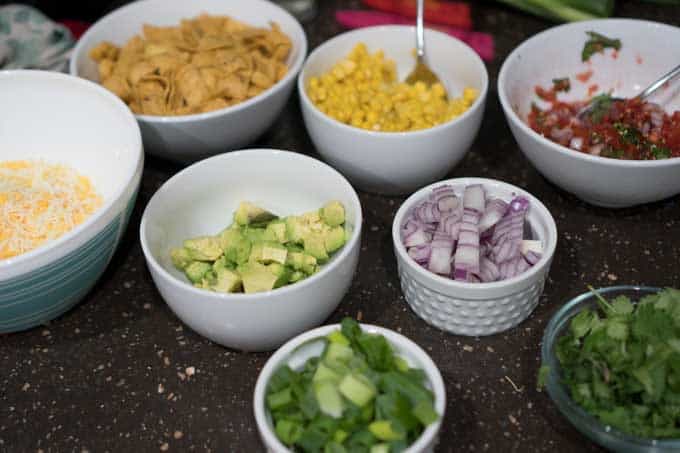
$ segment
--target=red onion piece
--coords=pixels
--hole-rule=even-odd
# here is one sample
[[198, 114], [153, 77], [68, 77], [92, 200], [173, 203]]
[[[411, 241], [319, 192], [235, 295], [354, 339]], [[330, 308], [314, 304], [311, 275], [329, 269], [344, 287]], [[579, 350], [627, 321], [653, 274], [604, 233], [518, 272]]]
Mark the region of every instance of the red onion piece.
[[474, 184], [466, 187], [464, 191], [463, 200], [463, 207], [466, 209], [470, 209], [475, 211], [479, 213], [483, 213], [485, 209], [485, 192], [483, 188], [480, 184]]
[[431, 250], [431, 244], [426, 244], [424, 245], [412, 247], [408, 249], [408, 253], [410, 257], [420, 264], [426, 264], [430, 258]]
[[479, 229], [482, 234], [498, 223], [508, 210], [508, 204], [499, 199], [491, 199], [486, 204], [485, 210], [479, 222]]
[[433, 235], [421, 229], [419, 229], [414, 232], [408, 236], [404, 237], [403, 242], [406, 247], [411, 247], [423, 245], [430, 243]]

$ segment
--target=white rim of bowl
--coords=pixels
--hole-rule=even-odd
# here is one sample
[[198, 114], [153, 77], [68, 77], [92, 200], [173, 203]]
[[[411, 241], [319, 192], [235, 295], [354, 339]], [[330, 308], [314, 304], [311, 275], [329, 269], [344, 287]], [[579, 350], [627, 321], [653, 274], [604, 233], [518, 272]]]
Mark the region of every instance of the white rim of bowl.
[[531, 44], [555, 33], [572, 28], [580, 28], [589, 24], [594, 26], [605, 23], [621, 23], [622, 25], [639, 24], [672, 30], [678, 32], [680, 28], [670, 25], [652, 21], [621, 18], [584, 21], [559, 25], [540, 32], [525, 40], [510, 53], [503, 63], [500, 70], [497, 85], [500, 102], [508, 120], [516, 124], [526, 133], [544, 145], [559, 153], [594, 163], [611, 165], [621, 167], [654, 167], [680, 163], [680, 157], [675, 157], [659, 160], [627, 160], [597, 156], [581, 152], [558, 144], [550, 140], [533, 130], [526, 122], [522, 120], [512, 107], [504, 89], [508, 75], [510, 61], [514, 59], [527, 47]]
[[[238, 112], [262, 101], [269, 95], [278, 90], [291, 79], [297, 76], [305, 60], [308, 48], [307, 35], [298, 20], [284, 9], [273, 2], [262, 0], [248, 0], [252, 2], [265, 4], [270, 8], [277, 10], [292, 19], [302, 39], [299, 53], [284, 78], [278, 81], [273, 85], [257, 95], [235, 105], [207, 112], [192, 114], [171, 116], [165, 115], [132, 114], [139, 120], [151, 123], [155, 122], [164, 123], [180, 123], [213, 118], [226, 113]], [[95, 22], [79, 39], [74, 49], [69, 62], [69, 74], [82, 78], [77, 71], [76, 58], [82, 54], [84, 58], [89, 58], [83, 52], [85, 39], [97, 26], [105, 25], [119, 15], [123, 14], [129, 9], [133, 9], [140, 3], [157, 0], [138, 0], [118, 8]]]
[[[326, 47], [336, 41], [352, 35], [358, 35], [371, 30], [386, 30], [397, 29], [407, 31], [413, 31], [416, 26], [398, 25], [383, 25], [366, 27], [341, 33], [326, 41], [314, 49], [306, 60], [298, 76], [298, 90], [300, 98], [306, 106], [325, 122], [344, 129], [377, 137], [389, 137], [400, 138], [405, 135], [416, 136], [439, 130], [464, 119], [473, 114], [485, 102], [488, 91], [489, 79], [488, 72], [483, 61], [473, 49], [461, 40], [444, 33], [431, 29], [426, 30], [427, 34], [439, 35], [459, 45], [475, 59], [482, 69], [483, 79], [482, 88], [477, 98], [469, 108], [462, 114], [445, 122], [429, 128], [412, 131], [391, 132], [366, 130], [343, 123], [321, 112], [312, 101], [308, 98], [303, 79], [307, 68], [308, 61], [318, 53], [324, 52]], [[338, 62], [345, 56], [338, 56]]]
[[69, 241], [96, 222], [124, 195], [144, 161], [144, 154], [139, 126], [132, 113], [122, 100], [100, 85], [85, 79], [57, 72], [37, 70], [4, 70], [0, 71], [0, 78], [8, 76], [28, 76], [43, 77], [47, 79], [58, 79], [69, 83], [82, 84], [86, 89], [93, 90], [113, 103], [130, 122], [132, 128], [136, 129], [135, 146], [138, 156], [134, 169], [125, 181], [120, 183], [118, 187], [108, 200], [83, 222], [56, 239], [39, 246], [32, 250], [14, 257], [0, 260], [0, 269], [28, 261], [40, 255]]
[[[422, 368], [425, 372], [435, 397], [434, 407], [440, 416], [438, 420], [427, 427], [421, 434], [417, 440], [406, 449], [403, 453], [413, 453], [421, 450], [433, 440], [441, 426], [446, 411], [446, 391], [440, 370], [431, 358], [417, 343], [403, 335], [390, 329], [370, 324], [359, 323], [363, 331], [383, 335], [391, 343], [398, 343], [402, 348], [410, 350], [422, 363]], [[284, 451], [290, 451], [275, 435], [267, 422], [267, 412], [264, 407], [266, 391], [270, 378], [284, 360], [288, 357], [301, 345], [316, 338], [325, 336], [332, 331], [340, 329], [341, 324], [333, 324], [319, 327], [298, 335], [287, 342], [277, 350], [267, 361], [260, 373], [256, 382], [253, 401], [254, 413], [257, 425], [262, 436], [266, 438], [265, 447], [273, 445], [278, 449]]]
[[[356, 192], [343, 175], [333, 168], [323, 162], [303, 154], [285, 150], [262, 148], [256, 149], [244, 149], [216, 155], [197, 162], [187, 167], [170, 178], [156, 191], [147, 204], [141, 219], [139, 232], [140, 240], [147, 264], [166, 279], [181, 285], [187, 290], [198, 296], [212, 298], [216, 300], [230, 302], [247, 300], [251, 303], [270, 303], [266, 296], [273, 293], [282, 295], [313, 284], [333, 270], [341, 261], [345, 260], [360, 239], [362, 229], [363, 217], [361, 204]], [[323, 265], [318, 272], [300, 281], [271, 290], [254, 293], [219, 293], [197, 288], [169, 273], [156, 259], [149, 249], [145, 232], [148, 221], [148, 212], [158, 195], [162, 191], [169, 185], [201, 166], [209, 165], [213, 161], [246, 155], [255, 153], [272, 156], [283, 156], [304, 161], [312, 161], [315, 165], [319, 165], [328, 169], [340, 177], [348, 186], [355, 209], [357, 217], [353, 225], [353, 231], [350, 240], [333, 256], [331, 261]]]
[[[404, 262], [408, 263], [409, 268], [424, 278], [431, 279], [454, 290], [464, 288], [471, 291], [481, 291], [499, 288], [533, 278], [533, 276], [542, 270], [552, 258], [556, 249], [557, 237], [557, 229], [554, 219], [549, 211], [541, 201], [527, 191], [505, 182], [488, 178], [481, 178], [463, 177], [445, 180], [433, 183], [419, 190], [410, 196], [400, 207], [395, 216], [392, 228], [392, 236], [395, 249]], [[524, 272], [514, 277], [500, 281], [485, 283], [462, 282], [447, 278], [431, 272], [418, 265], [408, 254], [401, 238], [401, 226], [406, 215], [415, 204], [427, 198], [433, 188], [443, 185], [470, 185], [473, 184], [493, 185], [502, 187], [517, 194], [526, 196], [530, 202], [530, 209], [535, 210], [540, 217], [546, 220], [549, 235], [543, 239], [546, 249], [537, 263]]]

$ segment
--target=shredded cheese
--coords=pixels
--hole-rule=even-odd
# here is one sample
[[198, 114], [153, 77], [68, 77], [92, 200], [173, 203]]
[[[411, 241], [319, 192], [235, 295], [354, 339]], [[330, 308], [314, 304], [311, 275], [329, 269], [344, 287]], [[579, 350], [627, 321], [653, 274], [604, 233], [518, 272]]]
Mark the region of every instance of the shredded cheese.
[[0, 161], [0, 260], [16, 256], [28, 252], [45, 243], [56, 239], [71, 230], [84, 221], [102, 204], [102, 199], [96, 192], [89, 179], [69, 167], [36, 160]]

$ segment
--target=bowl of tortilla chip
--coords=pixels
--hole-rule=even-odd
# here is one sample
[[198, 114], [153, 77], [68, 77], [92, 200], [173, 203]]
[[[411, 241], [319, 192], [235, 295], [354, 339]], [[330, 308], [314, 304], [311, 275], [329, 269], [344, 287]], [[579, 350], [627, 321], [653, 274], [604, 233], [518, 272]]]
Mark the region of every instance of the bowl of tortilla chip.
[[254, 141], [271, 126], [287, 102], [307, 52], [307, 40], [304, 30], [295, 18], [274, 3], [263, 0], [191, 0], [139, 0], [115, 10], [92, 25], [77, 43], [70, 60], [70, 74], [100, 83], [123, 100], [136, 116], [141, 128], [145, 149], [152, 154], [175, 161], [190, 162], [212, 155], [240, 148]]

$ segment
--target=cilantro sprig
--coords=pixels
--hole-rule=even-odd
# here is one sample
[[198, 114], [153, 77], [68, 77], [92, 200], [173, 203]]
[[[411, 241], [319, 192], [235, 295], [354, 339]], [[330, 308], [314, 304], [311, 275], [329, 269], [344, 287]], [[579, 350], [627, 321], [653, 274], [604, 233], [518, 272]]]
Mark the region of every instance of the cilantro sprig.
[[[557, 341], [555, 352], [560, 365], [560, 379], [575, 402], [604, 423], [631, 434], [648, 438], [680, 438], [680, 290], [668, 288], [656, 294], [645, 296], [636, 303], [624, 295], [608, 300], [591, 288], [597, 299], [598, 309], [584, 309], [571, 319], [569, 327]], [[549, 370], [543, 366], [539, 372], [539, 385], [545, 382]]]
[[588, 31], [586, 32], [589, 37], [583, 48], [581, 57], [583, 62], [587, 61], [596, 53], [603, 52], [605, 48], [612, 48], [616, 50], [620, 50], [622, 44], [620, 39], [613, 39], [593, 31]]

